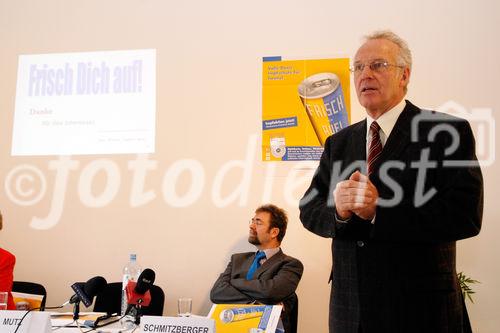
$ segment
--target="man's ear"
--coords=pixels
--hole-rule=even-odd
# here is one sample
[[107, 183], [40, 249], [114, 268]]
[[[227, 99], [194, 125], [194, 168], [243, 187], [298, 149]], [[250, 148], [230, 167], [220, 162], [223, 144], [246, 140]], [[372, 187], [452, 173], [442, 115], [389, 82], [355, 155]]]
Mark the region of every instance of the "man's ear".
[[278, 234], [279, 236], [280, 229], [276, 227], [273, 227], [271, 230], [271, 235], [273, 238], [277, 238]]
[[410, 76], [410, 71], [408, 67], [404, 67], [406, 68], [403, 68], [402, 78], [401, 79], [401, 83], [403, 86], [407, 86], [409, 82]]

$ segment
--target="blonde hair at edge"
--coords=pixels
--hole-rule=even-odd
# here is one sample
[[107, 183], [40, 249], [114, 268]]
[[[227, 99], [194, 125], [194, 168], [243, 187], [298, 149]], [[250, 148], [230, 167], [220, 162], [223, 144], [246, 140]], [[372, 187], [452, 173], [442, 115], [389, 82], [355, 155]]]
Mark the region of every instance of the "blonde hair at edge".
[[2, 230], [3, 224], [3, 218], [1, 212], [0, 213], [0, 230]]
[[[379, 30], [381, 31], [376, 31], [371, 34], [364, 37], [364, 40], [367, 41], [377, 39], [382, 39], [390, 41], [397, 45], [399, 48], [398, 60], [398, 64], [407, 67], [411, 73], [412, 65], [412, 57], [411, 52], [408, 46], [407, 42], [393, 32], [389, 30]], [[405, 86], [405, 94], [407, 91], [407, 86]]]

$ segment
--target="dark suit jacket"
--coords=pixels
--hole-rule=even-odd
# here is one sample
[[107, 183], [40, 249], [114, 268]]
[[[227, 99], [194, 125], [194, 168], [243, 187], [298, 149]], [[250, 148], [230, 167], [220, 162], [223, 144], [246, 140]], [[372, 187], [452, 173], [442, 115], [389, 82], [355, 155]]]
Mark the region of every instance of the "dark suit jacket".
[[246, 275], [255, 257], [255, 252], [233, 254], [229, 263], [226, 269], [219, 277], [212, 288], [210, 294], [210, 298], [213, 303], [251, 303], [255, 301], [265, 304], [275, 304], [283, 302], [284, 306], [284, 311], [282, 315], [283, 323], [286, 332], [290, 332], [290, 319], [288, 313], [297, 304], [292, 304], [296, 299], [295, 291], [301, 278], [303, 271], [303, 265], [299, 260], [286, 255], [281, 250], [257, 268], [253, 280], [246, 280]]
[[16, 309], [11, 292], [13, 283], [13, 273], [15, 262], [15, 256], [9, 252], [5, 250], [0, 248], [0, 291], [5, 292], [9, 292], [8, 301], [8, 310], [14, 310]]
[[[334, 219], [335, 207], [332, 194], [337, 182], [347, 179], [354, 170], [359, 169], [366, 175], [366, 120], [354, 124], [327, 139], [320, 164], [309, 188], [300, 203], [300, 219], [307, 229], [321, 236], [334, 238], [332, 245], [333, 264], [332, 277], [332, 293], [330, 303], [330, 333], [357, 333], [360, 325], [363, 333], [378, 332], [470, 332], [466, 313], [455, 269], [456, 240], [478, 235], [481, 225], [483, 202], [482, 176], [478, 163], [460, 167], [461, 161], [476, 161], [473, 135], [468, 123], [461, 119], [421, 110], [407, 101], [406, 105], [389, 137], [377, 162], [377, 170], [370, 177], [382, 200], [398, 199], [395, 204], [378, 205], [374, 224], [355, 216], [345, 225]], [[423, 172], [418, 166], [422, 161], [432, 167]], [[444, 130], [434, 136], [432, 128]], [[439, 121], [430, 120], [439, 115]], [[418, 122], [419, 116], [427, 119]], [[452, 144], [459, 140], [458, 147]]]

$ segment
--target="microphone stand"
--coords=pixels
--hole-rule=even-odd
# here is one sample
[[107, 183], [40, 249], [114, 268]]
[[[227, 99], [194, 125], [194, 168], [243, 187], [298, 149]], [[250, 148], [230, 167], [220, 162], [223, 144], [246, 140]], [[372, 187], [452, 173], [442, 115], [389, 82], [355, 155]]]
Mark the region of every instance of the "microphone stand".
[[80, 305], [80, 301], [76, 302], [75, 301], [73, 312], [73, 320], [76, 321], [79, 319]]
[[124, 315], [120, 318], [120, 322], [122, 325], [128, 329], [129, 329], [134, 326], [135, 326], [135, 320], [136, 322], [135, 316], [136, 312], [135, 310], [135, 306], [132, 304], [128, 304], [128, 306], [126, 310]]
[[140, 322], [140, 318], [142, 317], [142, 308], [141, 303], [144, 301], [141, 299], [139, 299], [137, 303], [138, 304], [129, 304], [128, 308], [126, 312], [126, 315], [130, 315], [134, 317], [134, 324], [138, 326], [139, 326]]
[[139, 303], [135, 308], [136, 308], [135, 321], [135, 323], [138, 327], [140, 324], [140, 319], [142, 316], [142, 307]]

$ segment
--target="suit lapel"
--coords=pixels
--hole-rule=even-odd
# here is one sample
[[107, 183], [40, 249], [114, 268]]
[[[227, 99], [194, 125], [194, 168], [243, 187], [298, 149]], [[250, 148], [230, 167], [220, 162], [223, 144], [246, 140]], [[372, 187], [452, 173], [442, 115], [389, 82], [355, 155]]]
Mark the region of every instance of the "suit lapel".
[[249, 270], [255, 256], [255, 252], [247, 252], [249, 253], [245, 253], [240, 256], [239, 255], [238, 263], [235, 263], [234, 268], [234, 269], [237, 273], [237, 275], [241, 275], [242, 277], [246, 277], [246, 275]]
[[347, 166], [348, 165], [357, 161], [366, 161], [366, 131], [367, 123], [366, 119], [357, 124], [353, 127], [353, 131], [351, 139], [351, 145], [349, 151], [353, 153], [349, 154], [345, 154], [348, 160], [345, 160]]
[[266, 271], [277, 263], [283, 260], [285, 255], [284, 254], [280, 248], [279, 252], [274, 255], [269, 259], [264, 262], [256, 271], [254, 276], [257, 278]]
[[384, 146], [381, 154], [375, 165], [375, 169], [378, 169], [383, 162], [394, 160], [399, 160], [404, 150], [410, 143], [411, 124], [413, 118], [419, 109], [408, 101], [406, 101], [406, 105], [400, 116], [399, 116], [393, 129]]

